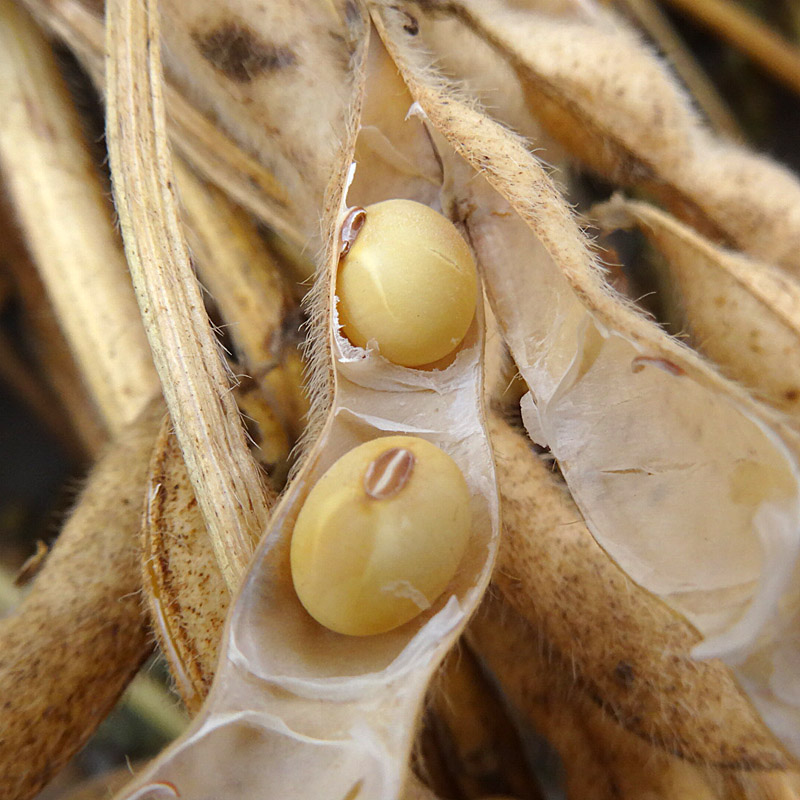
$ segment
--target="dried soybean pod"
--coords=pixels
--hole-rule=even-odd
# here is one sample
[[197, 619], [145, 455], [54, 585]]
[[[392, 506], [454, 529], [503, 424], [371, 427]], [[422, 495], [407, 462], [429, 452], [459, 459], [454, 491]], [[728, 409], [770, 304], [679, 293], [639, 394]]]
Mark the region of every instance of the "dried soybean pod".
[[[469, 639], [509, 700], [536, 731], [548, 741], [561, 757], [568, 800], [639, 800], [644, 797], [653, 800], [731, 800], [722, 789], [721, 773], [682, 760], [651, 745], [619, 727], [611, 716], [571, 685], [569, 663], [548, 652], [526, 621], [499, 598], [489, 593], [468, 629]], [[507, 657], [510, 649], [514, 658]]]
[[239, 145], [268, 167], [285, 191], [295, 221], [305, 236], [316, 236], [323, 191], [332, 170], [348, 92], [348, 66], [353, 46], [343, 3], [325, 3], [297, 0], [257, 4], [237, 2], [198, 2], [190, 4], [170, 0], [161, 6], [164, 19], [165, 66], [184, 96], [192, 98], [195, 106], [214, 118]]
[[[369, 33], [364, 23], [353, 79], [353, 100], [339, 163], [332, 176], [324, 220], [327, 248], [315, 294], [316, 425], [311, 427], [318, 435], [276, 509], [228, 620], [223, 652], [209, 699], [190, 730], [130, 786], [123, 797], [162, 797], [178, 791], [183, 798], [235, 795], [244, 800], [270, 794], [332, 798], [395, 798], [404, 787], [410, 750], [427, 682], [481, 598], [490, 576], [496, 547], [498, 514], [493, 465], [482, 410], [482, 316], [478, 307], [473, 324], [446, 367], [422, 371], [401, 367], [347, 342], [333, 323], [335, 276], [339, 264], [340, 234], [350, 203], [362, 202], [360, 197], [347, 195], [365, 77], [363, 63]], [[453, 580], [433, 605], [408, 623], [381, 635], [354, 637], [333, 633], [309, 617], [294, 591], [289, 565], [290, 541], [295, 521], [312, 487], [330, 465], [357, 445], [398, 434], [423, 438], [446, 452], [457, 464], [470, 492], [471, 535]]]
[[518, 727], [491, 675], [486, 675], [473, 651], [462, 636], [458, 647], [451, 651], [431, 687], [426, 711], [431, 732], [445, 759], [445, 764], [464, 798], [482, 798], [505, 795], [523, 800], [542, 800], [543, 795], [529, 758], [520, 739]]
[[668, 314], [674, 330], [688, 331], [692, 345], [717, 363], [725, 374], [748, 387], [767, 403], [794, 416], [800, 415], [800, 287], [794, 279], [773, 266], [719, 247], [666, 213], [649, 204], [618, 197], [592, 211], [604, 228], [637, 226], [666, 260], [663, 278], [666, 286]]
[[0, 713], [3, 747], [0, 753], [0, 781], [5, 799], [18, 800], [32, 797], [77, 752], [108, 713], [150, 651], [151, 645], [139, 597], [141, 582], [138, 564], [137, 532], [150, 451], [163, 410], [161, 403], [153, 403], [111, 443], [89, 476], [86, 487], [30, 591], [13, 614], [0, 622], [0, 692], [4, 698]]
[[614, 722], [654, 746], [688, 760], [719, 767], [760, 770], [786, 767], [787, 759], [737, 685], [729, 669], [718, 661], [697, 662], [690, 655], [700, 637], [695, 629], [662, 602], [635, 585], [596, 544], [567, 489], [533, 451], [525, 435], [492, 412], [490, 422], [503, 514], [504, 531], [493, 581], [509, 605], [527, 622], [536, 645], [558, 663], [569, 663], [575, 692], [600, 705]]
[[493, 311], [530, 392], [523, 400], [523, 416], [531, 437], [550, 447], [595, 538], [628, 574], [695, 625], [704, 638], [693, 654], [726, 659], [773, 731], [795, 752], [800, 754], [800, 709], [790, 690], [795, 639], [780, 632], [800, 624], [796, 618], [800, 504], [797, 460], [798, 436], [783, 416], [760, 403], [609, 290], [584, 236], [541, 165], [519, 139], [460, 98], [431, 70], [428, 56], [416, 49], [404, 28], [404, 8], [371, 2], [377, 28], [437, 139], [448, 185], [479, 261]]
[[[791, 172], [765, 157], [713, 136], [699, 121], [690, 100], [661, 61], [621, 19], [592, 3], [585, 4], [585, 13], [556, 16], [540, 10], [521, 11], [499, 0], [453, 0], [407, 7], [419, 16], [442, 14], [456, 18], [496, 49], [520, 77], [531, 110], [549, 134], [578, 159], [616, 183], [646, 188], [662, 200], [672, 212], [708, 236], [797, 273], [800, 268], [800, 183]], [[520, 129], [525, 136], [536, 132]]]
[[300, 388], [292, 372], [299, 355], [296, 347], [291, 348], [294, 332], [283, 330], [294, 309], [287, 282], [279, 271], [277, 260], [245, 211], [236, 205], [224, 194], [197, 176], [182, 159], [175, 159], [175, 166], [184, 223], [187, 230], [187, 237], [200, 280], [211, 295], [226, 325], [230, 326], [230, 335], [235, 345], [237, 358], [248, 375], [253, 377], [281, 417], [282, 422], [293, 440], [300, 435], [306, 405]]
[[[150, 613], [153, 629], [166, 659], [176, 688], [191, 714], [198, 711], [210, 688], [218, 657], [219, 644], [230, 600], [230, 593], [223, 579], [170, 421], [165, 418], [153, 449], [142, 524], [143, 574], [143, 591]], [[288, 442], [279, 421], [253, 383], [235, 389], [237, 403], [250, 420], [253, 454], [271, 479], [276, 472], [285, 478], [285, 462], [288, 457]]]

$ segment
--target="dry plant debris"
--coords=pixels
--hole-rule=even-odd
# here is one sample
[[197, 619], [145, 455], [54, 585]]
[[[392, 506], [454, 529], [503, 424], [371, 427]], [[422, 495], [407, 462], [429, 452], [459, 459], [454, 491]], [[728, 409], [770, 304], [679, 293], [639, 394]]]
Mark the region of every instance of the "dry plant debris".
[[[0, 787], [11, 800], [30, 799], [90, 736], [156, 641], [192, 721], [185, 733], [119, 791], [119, 799], [305, 797], [358, 800], [550, 796], [549, 776], [529, 748], [533, 736], [559, 755], [566, 797], [740, 800], [800, 798], [800, 695], [796, 674], [800, 617], [800, 183], [787, 169], [708, 130], [669, 68], [608, 5], [588, 0], [344, 0], [290, 2], [111, 0], [0, 0], [0, 177], [27, 248], [2, 286], [28, 309], [55, 312], [73, 357], [44, 359], [46, 385], [27, 375], [12, 341], [3, 347], [4, 372], [51, 426], [43, 385], [81, 386], [71, 423], [87, 453], [108, 444], [26, 598], [0, 626]], [[377, 590], [383, 602], [361, 601], [357, 624], [322, 625], [325, 575], [313, 575], [322, 603], [298, 597], [291, 539], [302, 511], [326, 514], [350, 483], [365, 490], [344, 510], [362, 524], [378, 502], [404, 573], [376, 587], [369, 558], [337, 527], [342, 597]], [[663, 317], [656, 320], [612, 287], [604, 258], [570, 205], [587, 170], [628, 195], [594, 192], [590, 217], [601, 230], [635, 230], [656, 273]], [[428, 252], [437, 282], [475, 257], [482, 293], [462, 292], [456, 331], [408, 356], [404, 336], [447, 329], [418, 312], [423, 285], [391, 283], [414, 252]], [[104, 99], [109, 158], [120, 243], [98, 168], [48, 42], [37, 25], [69, 46]], [[458, 479], [458, 547], [443, 556], [441, 511], [424, 492], [402, 492], [433, 444]], [[389, 224], [377, 241], [360, 230], [391, 208], [415, 208], [445, 225]], [[319, 479], [356, 449], [372, 454], [364, 471], [334, 486]], [[403, 552], [403, 527], [432, 525], [423, 565]], [[368, 301], [391, 323], [363, 336], [353, 321]], [[399, 613], [373, 634], [371, 618], [379, 605]], [[359, 256], [356, 279], [342, 280], [349, 251]], [[428, 592], [409, 575], [435, 575]]]

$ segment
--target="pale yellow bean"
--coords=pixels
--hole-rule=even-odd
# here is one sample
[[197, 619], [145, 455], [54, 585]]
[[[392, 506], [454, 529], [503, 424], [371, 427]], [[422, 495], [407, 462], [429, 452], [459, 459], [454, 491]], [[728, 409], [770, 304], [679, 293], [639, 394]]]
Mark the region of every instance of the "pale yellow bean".
[[382, 633], [406, 623], [431, 606], [452, 580], [466, 547], [471, 529], [470, 492], [459, 468], [450, 456], [421, 437], [394, 436], [372, 440], [351, 450], [334, 463], [311, 490], [297, 518], [291, 544], [291, 567], [295, 589], [304, 607], [318, 622], [336, 632], [358, 636]]
[[449, 220], [426, 205], [409, 200], [393, 199], [366, 207], [366, 220], [340, 263], [337, 279], [338, 313], [343, 332], [352, 343], [364, 348], [374, 340], [382, 356], [394, 363], [410, 367], [424, 366], [443, 358], [454, 351], [465, 336], [474, 316], [478, 289], [476, 267], [469, 247]]

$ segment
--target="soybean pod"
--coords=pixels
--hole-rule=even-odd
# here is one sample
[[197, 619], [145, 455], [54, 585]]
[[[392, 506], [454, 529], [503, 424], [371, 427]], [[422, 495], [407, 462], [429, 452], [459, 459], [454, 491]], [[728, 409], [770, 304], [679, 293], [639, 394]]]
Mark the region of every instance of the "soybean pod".
[[594, 252], [546, 170], [518, 137], [482, 113], [430, 69], [429, 58], [407, 31], [411, 3], [370, 2], [377, 29], [428, 124], [449, 187], [479, 261], [489, 299], [507, 345], [530, 390], [521, 401], [523, 420], [532, 440], [550, 448], [594, 537], [630, 578], [673, 608], [704, 637], [692, 652], [696, 658], [720, 657], [728, 664], [773, 733], [791, 752], [800, 753], [800, 707], [788, 689], [797, 648], [783, 632], [797, 625], [797, 576], [800, 571], [800, 484], [798, 435], [783, 417], [722, 376], [707, 361], [659, 328], [608, 287]]
[[[327, 194], [323, 236], [327, 244], [311, 300], [312, 413], [304, 457], [275, 511], [226, 622], [219, 663], [209, 697], [189, 730], [119, 796], [127, 800], [229, 797], [395, 798], [405, 790], [411, 748], [428, 682], [477, 606], [488, 583], [496, 553], [499, 519], [494, 467], [482, 406], [483, 313], [481, 296], [469, 247], [443, 212], [441, 174], [432, 160], [419, 175], [400, 169], [403, 148], [430, 147], [424, 128], [416, 118], [398, 125], [409, 137], [387, 157], [371, 132], [360, 140], [358, 122], [383, 93], [387, 59], [377, 38], [371, 44], [365, 19], [350, 23], [354, 40], [353, 91], [345, 137]], [[413, 315], [389, 331], [367, 329], [363, 340], [341, 318], [353, 319], [372, 302], [387, 302], [392, 313]], [[387, 235], [372, 204], [403, 200], [424, 223], [389, 226]], [[446, 272], [420, 319], [414, 318], [415, 304], [399, 302], [396, 292], [424, 293]], [[342, 291], [351, 254], [379, 266], [369, 274]], [[437, 306], [447, 328], [458, 315], [458, 325], [437, 334]], [[359, 242], [359, 224], [364, 232], [377, 223], [375, 239]], [[456, 315], [448, 304], [448, 286], [458, 295]], [[419, 269], [431, 273], [426, 286], [414, 281]], [[432, 231], [437, 240], [427, 244], [416, 239]], [[421, 251], [433, 253], [433, 263], [420, 263]], [[406, 283], [393, 281], [398, 270], [410, 277]], [[396, 259], [397, 252], [407, 252], [414, 263]], [[397, 357], [390, 342], [413, 358]]]

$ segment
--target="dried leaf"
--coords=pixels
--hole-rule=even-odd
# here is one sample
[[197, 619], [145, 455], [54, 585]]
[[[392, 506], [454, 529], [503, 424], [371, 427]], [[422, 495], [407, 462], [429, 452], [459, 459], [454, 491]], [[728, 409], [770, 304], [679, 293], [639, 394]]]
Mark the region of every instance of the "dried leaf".
[[300, 358], [296, 342], [298, 332], [287, 328], [286, 318], [297, 318], [287, 282], [280, 273], [276, 257], [271, 253], [252, 220], [223, 193], [198, 178], [180, 158], [175, 165], [187, 239], [200, 280], [218, 308], [235, 346], [237, 359], [245, 371], [268, 393], [271, 406], [279, 412], [286, 430], [295, 441], [302, 430], [307, 404], [296, 378], [296, 364]]

